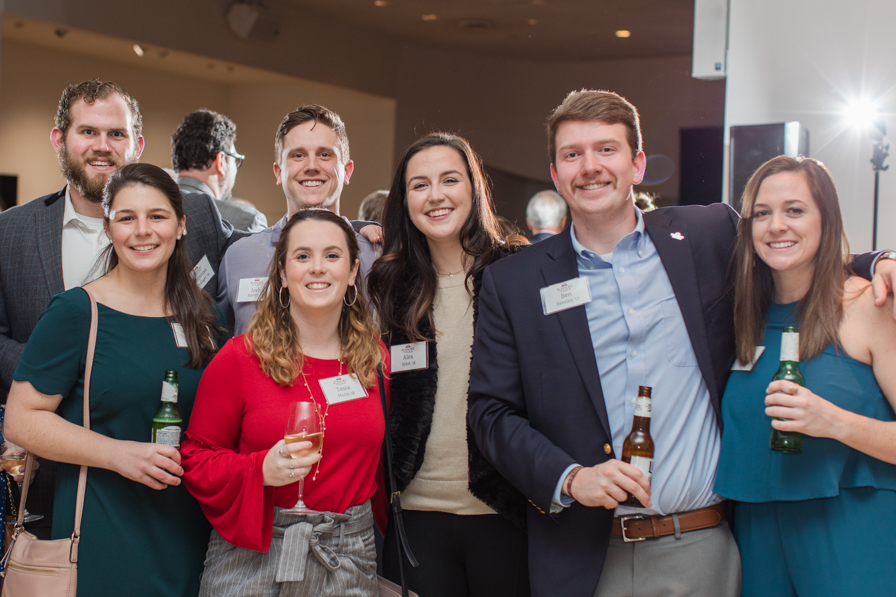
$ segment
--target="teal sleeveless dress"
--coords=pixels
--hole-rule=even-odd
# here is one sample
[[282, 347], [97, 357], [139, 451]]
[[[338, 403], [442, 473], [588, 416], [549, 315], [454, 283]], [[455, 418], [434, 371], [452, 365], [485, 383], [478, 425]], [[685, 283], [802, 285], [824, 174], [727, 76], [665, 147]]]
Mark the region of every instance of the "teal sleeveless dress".
[[[866, 594], [891, 594], [896, 586], [896, 472], [896, 467], [871, 457], [834, 440], [805, 436], [802, 454], [785, 454], [769, 450], [770, 418], [764, 414], [766, 389], [778, 367], [783, 326], [797, 324], [796, 303], [787, 305], [773, 304], [769, 307], [763, 351], [751, 371], [732, 371], [722, 402], [724, 430], [714, 492], [737, 501], [733, 530], [743, 561], [744, 597], [773, 596], [836, 596]], [[848, 411], [883, 421], [896, 421], [896, 414], [875, 380], [872, 368], [829, 346], [817, 358], [799, 364], [808, 388], [819, 396]]]

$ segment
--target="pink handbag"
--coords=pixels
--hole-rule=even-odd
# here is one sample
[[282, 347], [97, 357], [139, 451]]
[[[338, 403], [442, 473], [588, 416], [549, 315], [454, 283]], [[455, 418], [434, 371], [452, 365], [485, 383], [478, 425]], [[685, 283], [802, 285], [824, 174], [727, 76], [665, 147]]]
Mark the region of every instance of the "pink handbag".
[[[73, 535], [69, 538], [54, 540], [39, 540], [32, 534], [24, 530], [23, 519], [29, 483], [24, 483], [18, 511], [18, 516], [10, 545], [2, 561], [3, 587], [1, 597], [75, 597], [77, 589], [77, 571], [78, 549], [88, 466], [81, 466], [78, 486]], [[91, 301], [91, 323], [84, 379], [84, 427], [89, 429], [89, 391], [97, 331], [97, 309], [94, 297], [85, 289]], [[35, 457], [30, 452], [27, 457], [24, 478], [30, 480]]]

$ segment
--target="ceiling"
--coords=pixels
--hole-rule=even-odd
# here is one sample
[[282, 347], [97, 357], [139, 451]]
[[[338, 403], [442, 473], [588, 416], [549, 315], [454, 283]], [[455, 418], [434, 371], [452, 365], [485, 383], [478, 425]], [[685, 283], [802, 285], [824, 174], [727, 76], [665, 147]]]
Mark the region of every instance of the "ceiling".
[[[506, 58], [560, 60], [595, 60], [634, 57], [678, 56], [691, 54], [694, 8], [694, 0], [629, 0], [625, 2], [610, 0], [325, 0], [271, 0], [265, 4], [276, 11], [280, 7], [327, 16], [406, 40]], [[629, 38], [616, 37], [617, 30], [628, 30]]]

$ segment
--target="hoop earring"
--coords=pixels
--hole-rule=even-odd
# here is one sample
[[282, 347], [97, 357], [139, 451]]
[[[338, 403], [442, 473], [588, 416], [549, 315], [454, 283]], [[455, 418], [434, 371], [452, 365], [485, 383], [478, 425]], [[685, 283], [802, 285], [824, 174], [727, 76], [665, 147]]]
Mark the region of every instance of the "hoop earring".
[[285, 288], [281, 286], [278, 292], [278, 301], [281, 307], [288, 310], [290, 303], [290, 296], [287, 292], [287, 300], [285, 305], [282, 299], [283, 295], [282, 293]]
[[346, 297], [348, 293], [348, 289], [346, 292], [346, 296], [345, 294], [343, 298], [344, 303], [347, 307], [351, 307], [352, 306], [357, 302], [358, 296], [358, 292], [359, 292], [356, 286], [353, 285], [349, 287], [355, 289], [355, 294], [353, 299], [350, 303], [346, 301]]

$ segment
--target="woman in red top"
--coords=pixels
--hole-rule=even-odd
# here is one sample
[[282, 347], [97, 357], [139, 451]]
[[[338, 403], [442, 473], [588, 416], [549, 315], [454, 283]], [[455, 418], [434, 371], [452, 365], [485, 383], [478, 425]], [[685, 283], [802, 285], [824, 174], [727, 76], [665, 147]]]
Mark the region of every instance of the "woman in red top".
[[[378, 468], [384, 434], [384, 421], [375, 368], [386, 360], [386, 351], [376, 335], [366, 305], [355, 284], [359, 266], [357, 241], [348, 223], [328, 211], [309, 209], [293, 215], [283, 228], [258, 309], [245, 335], [232, 339], [212, 361], [202, 379], [182, 450], [185, 483], [214, 527], [202, 579], [201, 595], [375, 595], [377, 591], [371, 499], [377, 491]], [[291, 454], [309, 452], [310, 442], [283, 443], [290, 403], [311, 400], [317, 402], [325, 430], [321, 452], [292, 459]], [[326, 396], [334, 377], [356, 374], [351, 399]], [[300, 476], [305, 476], [304, 501], [317, 514], [299, 515], [280, 512], [297, 503]]]

